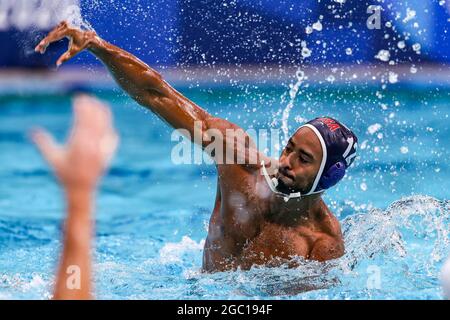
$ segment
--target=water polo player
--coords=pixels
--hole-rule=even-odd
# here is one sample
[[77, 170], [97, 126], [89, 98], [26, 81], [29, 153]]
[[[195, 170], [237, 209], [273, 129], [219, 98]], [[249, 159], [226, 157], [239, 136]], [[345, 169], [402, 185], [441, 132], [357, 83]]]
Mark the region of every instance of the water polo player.
[[[278, 261], [290, 261], [296, 256], [322, 261], [340, 257], [345, 251], [339, 223], [321, 198], [323, 191], [333, 186], [341, 179], [355, 158], [357, 138], [349, 129], [334, 119], [323, 117], [312, 120], [298, 129], [290, 139], [278, 160], [269, 158], [257, 151], [249, 137], [246, 137], [245, 147], [249, 153], [256, 153], [256, 163], [251, 165], [237, 161], [231, 163], [215, 162], [218, 173], [217, 193], [204, 249], [203, 268], [207, 271], [227, 270], [239, 267], [248, 268], [255, 264], [269, 264]], [[226, 120], [213, 116], [182, 95], [162, 79], [161, 75], [131, 54], [102, 40], [94, 32], [77, 29], [63, 22], [38, 44], [35, 50], [44, 53], [48, 45], [63, 38], [70, 38], [69, 50], [57, 60], [57, 66], [86, 49], [100, 59], [110, 71], [117, 83], [137, 102], [150, 110], [176, 129], [182, 129], [191, 137], [195, 136], [195, 124], [199, 123], [204, 132], [212, 129], [226, 137], [228, 130], [240, 130], [238, 126]], [[236, 149], [225, 149], [227, 156], [234, 155]], [[206, 148], [208, 139], [201, 139], [201, 147]]]

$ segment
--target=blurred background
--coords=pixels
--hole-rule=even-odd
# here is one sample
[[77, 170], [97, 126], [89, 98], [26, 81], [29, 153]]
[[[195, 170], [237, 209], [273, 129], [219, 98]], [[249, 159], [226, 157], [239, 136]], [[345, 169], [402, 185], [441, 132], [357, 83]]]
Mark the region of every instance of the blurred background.
[[[435, 185], [449, 186], [448, 165], [443, 159], [448, 155], [448, 122], [450, 43], [449, 38], [450, 0], [411, 0], [405, 1], [383, 0], [364, 1], [356, 0], [197, 0], [0, 0], [0, 101], [3, 106], [3, 148], [17, 148], [9, 139], [16, 136], [21, 147], [26, 143], [26, 128], [38, 119], [51, 121], [58, 111], [49, 105], [70, 104], [70, 93], [82, 91], [104, 95], [119, 114], [122, 107], [125, 114], [139, 117], [143, 111], [119, 89], [99, 61], [87, 52], [83, 52], [57, 70], [54, 62], [67, 48], [67, 38], [51, 45], [45, 55], [36, 54], [33, 49], [46, 33], [62, 20], [68, 20], [75, 26], [95, 30], [104, 39], [134, 54], [162, 73], [165, 79], [190, 98], [214, 114], [230, 119], [245, 128], [281, 128], [285, 139], [306, 119], [327, 114], [349, 122], [360, 136], [362, 156], [356, 167], [351, 193], [348, 188], [342, 199], [357, 198], [371, 190], [370, 180], [377, 191], [373, 196], [375, 202], [360, 198], [367, 205], [375, 203], [380, 206], [399, 198], [399, 194], [426, 193], [445, 198], [448, 190]], [[156, 117], [148, 117], [155, 122], [151, 139], [162, 137], [168, 143], [169, 131]], [[23, 117], [12, 120], [7, 116], [20, 111], [31, 115], [28, 123]], [[46, 115], [33, 116], [29, 113], [35, 101]], [[157, 154], [169, 162], [170, 148]], [[134, 135], [136, 127], [124, 122], [124, 128]], [[280, 145], [269, 152], [275, 157], [280, 151]], [[131, 141], [130, 153], [141, 147]], [[58, 128], [62, 134], [66, 127], [60, 121]], [[436, 184], [423, 183], [424, 179], [432, 179]], [[121, 114], [117, 120], [120, 124], [125, 115]], [[212, 168], [201, 166], [203, 173]], [[64, 109], [64, 116], [68, 117], [69, 108]], [[352, 172], [345, 179], [353, 180]], [[339, 194], [339, 187], [330, 191]], [[34, 106], [33, 113], [41, 110]]]
[[[256, 81], [260, 84], [270, 82], [286, 84], [286, 75], [294, 75], [299, 65], [307, 69], [310, 82], [372, 83], [381, 80], [372, 78], [379, 68], [393, 71], [385, 77], [386, 82], [429, 80], [438, 85], [449, 82], [446, 65], [450, 62], [449, 20], [450, 16], [450, 0], [411, 0], [407, 1], [381, 0], [366, 1], [354, 0], [283, 0], [279, 1], [261, 0], [151, 0], [0, 0], [0, 39], [3, 47], [0, 53], [0, 91], [24, 93], [31, 92], [40, 93], [42, 89], [37, 78], [16, 77], [18, 71], [36, 71], [54, 70], [54, 62], [67, 46], [67, 39], [56, 43], [45, 56], [34, 53], [33, 48], [45, 34], [61, 20], [66, 19], [77, 25], [95, 29], [101, 37], [131, 52], [159, 70], [166, 70], [165, 77], [176, 84], [222, 83]], [[114, 86], [101, 67], [100, 62], [87, 53], [83, 53], [62, 67], [71, 73], [58, 73], [52, 83], [55, 91], [88, 86], [101, 88]]]

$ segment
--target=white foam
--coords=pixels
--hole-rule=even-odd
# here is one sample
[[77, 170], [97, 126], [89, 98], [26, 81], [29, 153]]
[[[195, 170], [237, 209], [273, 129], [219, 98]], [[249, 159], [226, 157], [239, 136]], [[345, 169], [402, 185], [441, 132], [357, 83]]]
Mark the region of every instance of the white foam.
[[187, 252], [192, 251], [202, 251], [206, 240], [200, 240], [198, 243], [187, 236], [183, 236], [181, 241], [177, 243], [168, 243], [163, 246], [159, 252], [160, 258], [160, 262], [165, 264], [168, 263], [182, 263], [182, 255]]
[[31, 278], [30, 282], [24, 284], [23, 287], [24, 290], [37, 289], [44, 287], [48, 284], [47, 283], [40, 275], [33, 275], [32, 280]]

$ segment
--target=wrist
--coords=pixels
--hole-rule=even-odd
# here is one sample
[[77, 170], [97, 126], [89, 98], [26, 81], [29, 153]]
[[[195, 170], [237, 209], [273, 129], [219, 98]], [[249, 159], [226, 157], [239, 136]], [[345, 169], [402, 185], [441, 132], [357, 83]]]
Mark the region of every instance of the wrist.
[[94, 32], [90, 31], [86, 31], [85, 36], [87, 39], [87, 44], [86, 48], [90, 51], [94, 53], [98, 53], [101, 49], [103, 40]]
[[95, 189], [90, 187], [66, 187], [64, 191], [65, 191], [66, 202], [68, 207], [68, 215], [74, 214], [79, 215], [90, 215], [92, 208], [93, 201]]
[[95, 185], [82, 184], [75, 184], [77, 185], [71, 184], [64, 184], [64, 189], [66, 196], [73, 195], [81, 196], [86, 197], [91, 194], [95, 192]]

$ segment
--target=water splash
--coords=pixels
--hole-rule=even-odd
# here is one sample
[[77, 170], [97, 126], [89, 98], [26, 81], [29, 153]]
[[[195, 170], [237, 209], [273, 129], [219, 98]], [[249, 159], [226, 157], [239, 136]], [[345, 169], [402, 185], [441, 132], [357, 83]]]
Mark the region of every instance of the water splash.
[[307, 78], [303, 70], [298, 69], [296, 73], [296, 77], [297, 81], [293, 84], [290, 85], [289, 96], [289, 101], [282, 113], [282, 118], [281, 122], [282, 124], [281, 128], [283, 133], [283, 138], [282, 145], [286, 144], [290, 137], [289, 132], [288, 122], [291, 110], [294, 106], [295, 100], [299, 92], [300, 88], [303, 83]]
[[[195, 283], [196, 293], [203, 292], [202, 287], [209, 287], [209, 298], [224, 296], [231, 291], [240, 298], [269, 298], [277, 296], [294, 299], [375, 298], [405, 298], [405, 291], [408, 297], [421, 297], [424, 291], [430, 297], [441, 298], [441, 291], [437, 281], [441, 260], [450, 252], [449, 233], [450, 212], [449, 201], [440, 201], [431, 197], [418, 195], [401, 199], [391, 204], [386, 210], [374, 209], [349, 216], [341, 222], [346, 245], [346, 254], [339, 259], [322, 263], [296, 258], [298, 268], [290, 269], [285, 265], [274, 268], [255, 266], [249, 271], [226, 272], [214, 274], [204, 274], [192, 272], [186, 275], [188, 281]], [[381, 273], [381, 288], [368, 288], [368, 271], [374, 268], [379, 268]]]
[[81, 9], [79, 5], [70, 5], [59, 13], [58, 15], [57, 13], [58, 20], [62, 21], [66, 21], [71, 25], [78, 28], [85, 30], [93, 30], [93, 29], [89, 22], [85, 20], [82, 16], [81, 11]]
[[443, 267], [440, 276], [440, 280], [443, 288], [443, 292], [444, 296], [446, 299], [450, 299], [450, 257], [449, 257]]
[[421, 255], [416, 257], [428, 267], [432, 266], [446, 257], [449, 249], [449, 225], [450, 219], [449, 202], [437, 200], [431, 197], [418, 195], [406, 198], [394, 202], [385, 210], [373, 209], [366, 213], [351, 215], [342, 222], [346, 245], [350, 249], [345, 256], [345, 263], [352, 268], [361, 260], [371, 258], [382, 252], [388, 252], [397, 258], [404, 258], [417, 249], [415, 246], [423, 243]]
[[160, 262], [164, 264], [169, 263], [175, 263], [182, 262], [183, 255], [188, 252], [193, 251], [202, 251], [204, 246], [205, 241], [203, 240], [199, 241], [198, 243], [187, 236], [183, 236], [181, 242], [177, 243], [168, 243], [163, 246], [159, 252], [160, 256]]
[[[179, 241], [168, 242], [162, 238], [143, 237], [138, 240], [139, 246], [147, 248], [141, 259], [136, 254], [136, 239], [124, 243], [128, 233], [110, 235], [103, 239], [98, 239], [97, 256], [94, 270], [96, 277], [96, 297], [102, 299], [201, 299], [222, 299], [232, 297], [236, 299], [269, 299], [273, 298], [294, 299], [392, 299], [416, 298], [421, 299], [442, 299], [442, 292], [438, 278], [444, 259], [450, 254], [450, 200], [441, 201], [431, 197], [418, 195], [396, 200], [384, 210], [376, 209], [361, 209], [341, 221], [346, 247], [346, 254], [339, 259], [321, 263], [300, 258], [294, 259], [298, 267], [290, 269], [286, 264], [276, 267], [255, 266], [248, 271], [232, 271], [207, 274], [201, 272], [203, 240], [197, 241], [186, 235]], [[53, 280], [53, 273], [30, 275], [26, 273], [14, 274], [3, 274], [0, 278], [0, 297], [44, 299], [50, 297]], [[375, 288], [369, 287], [370, 270], [379, 270], [380, 286]], [[40, 253], [46, 260], [55, 258], [56, 252], [47, 248]], [[143, 225], [139, 218], [131, 228]]]
[[51, 299], [51, 288], [53, 285], [53, 281], [48, 279], [47, 279], [45, 275], [35, 273], [30, 276], [32, 277], [24, 277], [19, 274], [9, 275], [0, 275], [0, 299], [25, 299], [30, 298], [30, 295], [32, 295], [33, 299]]
[[42, 30], [48, 30], [55, 27], [59, 23], [62, 21], [67, 21], [72, 26], [84, 30], [94, 30], [88, 21], [83, 18], [79, 4], [71, 4], [66, 6], [58, 5], [48, 6], [48, 3], [42, 1], [35, 10], [42, 13], [36, 21], [31, 21], [27, 34], [20, 40], [22, 45], [22, 49], [24, 57], [29, 57], [35, 54], [34, 47], [43, 37]]

